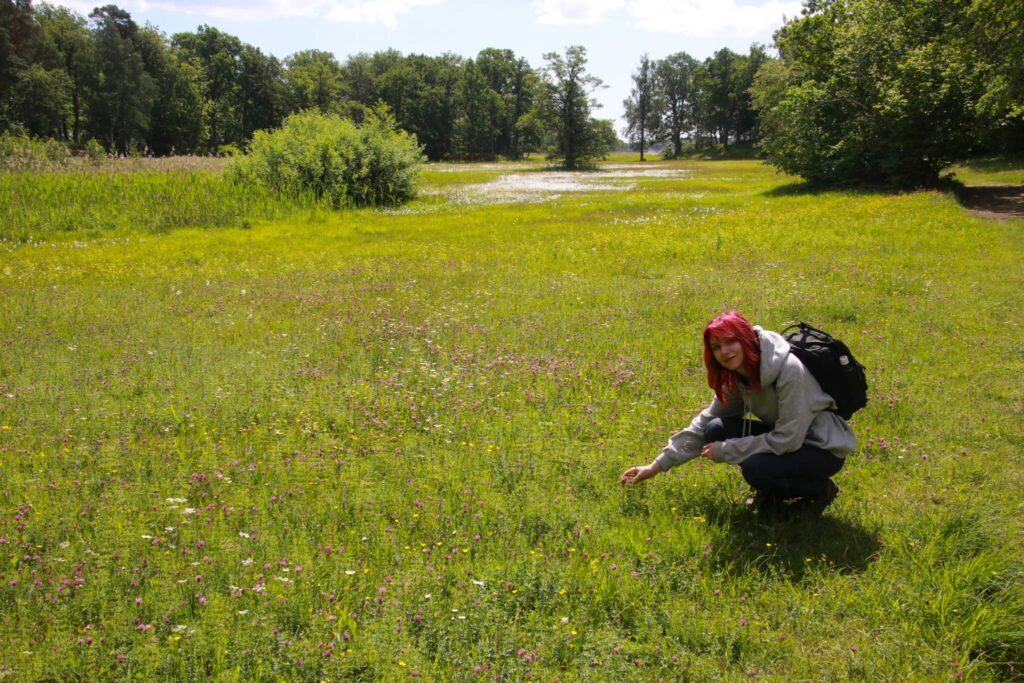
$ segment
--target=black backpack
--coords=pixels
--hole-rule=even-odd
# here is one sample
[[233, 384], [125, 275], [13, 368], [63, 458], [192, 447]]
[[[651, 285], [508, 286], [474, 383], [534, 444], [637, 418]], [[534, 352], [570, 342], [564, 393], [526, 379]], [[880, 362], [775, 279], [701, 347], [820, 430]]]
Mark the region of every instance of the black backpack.
[[791, 350], [817, 380], [824, 391], [833, 398], [837, 406], [835, 412], [847, 420], [857, 411], [867, 405], [867, 382], [864, 366], [858, 361], [843, 342], [802, 321], [783, 330], [783, 335], [790, 344]]

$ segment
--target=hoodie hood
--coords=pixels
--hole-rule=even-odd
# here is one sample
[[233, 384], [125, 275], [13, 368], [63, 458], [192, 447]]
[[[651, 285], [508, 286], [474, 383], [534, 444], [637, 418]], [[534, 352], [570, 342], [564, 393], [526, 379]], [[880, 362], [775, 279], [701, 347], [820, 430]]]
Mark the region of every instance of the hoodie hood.
[[760, 366], [760, 381], [762, 387], [770, 386], [776, 382], [790, 352], [790, 345], [783, 336], [775, 332], [763, 329], [759, 326], [753, 326], [760, 342], [760, 351], [761, 355]]

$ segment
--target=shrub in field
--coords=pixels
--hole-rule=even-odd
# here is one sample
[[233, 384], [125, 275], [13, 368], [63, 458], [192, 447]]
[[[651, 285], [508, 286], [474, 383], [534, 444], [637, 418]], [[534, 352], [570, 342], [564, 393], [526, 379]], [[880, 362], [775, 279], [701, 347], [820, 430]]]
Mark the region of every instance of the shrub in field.
[[65, 167], [71, 158], [72, 154], [68, 146], [54, 139], [44, 140], [39, 140], [23, 135], [16, 135], [5, 131], [0, 137], [0, 169], [11, 171], [58, 169]]
[[414, 194], [418, 169], [423, 157], [415, 136], [397, 129], [394, 119], [384, 110], [374, 110], [368, 114], [361, 125], [335, 115], [305, 112], [290, 116], [279, 130], [256, 132], [248, 156], [238, 160], [230, 169], [231, 176], [238, 182], [259, 184], [291, 198], [311, 197], [334, 208], [394, 205], [410, 199]]
[[106, 152], [102, 145], [94, 139], [89, 139], [84, 146], [84, 151], [90, 162], [97, 165], [106, 158]]

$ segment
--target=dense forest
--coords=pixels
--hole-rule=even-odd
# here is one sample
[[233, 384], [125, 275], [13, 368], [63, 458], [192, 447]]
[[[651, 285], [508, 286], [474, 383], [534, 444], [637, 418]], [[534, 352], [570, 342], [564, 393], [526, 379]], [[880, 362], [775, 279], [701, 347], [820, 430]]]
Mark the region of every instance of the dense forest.
[[[360, 120], [379, 101], [387, 104], [400, 127], [415, 134], [429, 159], [518, 157], [540, 147], [554, 124], [552, 112], [542, 107], [549, 70], [537, 69], [508, 49], [484, 49], [472, 60], [448, 53], [439, 56], [405, 55], [396, 50], [351, 55], [342, 63], [330, 52], [306, 49], [281, 60], [209, 25], [168, 37], [153, 26], [139, 26], [126, 11], [113, 5], [96, 8], [87, 19], [67, 9], [43, 3], [34, 8], [29, 0], [0, 1], [0, 129], [82, 145], [93, 139], [111, 152], [144, 152], [156, 155], [229, 152], [246, 147], [256, 130], [275, 128], [291, 113], [312, 109]], [[572, 60], [572, 56], [548, 55], [550, 71]], [[590, 94], [581, 88], [576, 99], [589, 118]], [[574, 55], [581, 68], [585, 61], [585, 52]], [[597, 126], [607, 133], [611, 122]], [[600, 86], [599, 79], [583, 85]]]
[[[291, 113], [313, 109], [358, 120], [380, 101], [387, 105], [401, 128], [415, 134], [429, 159], [519, 158], [529, 151], [564, 148], [568, 137], [574, 142], [558, 156], [585, 159], [618, 140], [611, 121], [591, 118], [594, 92], [604, 84], [586, 71], [586, 50], [578, 45], [547, 56], [539, 69], [509, 49], [485, 49], [472, 59], [448, 53], [439, 56], [405, 55], [396, 50], [350, 55], [342, 62], [331, 52], [305, 49], [281, 60], [209, 25], [168, 37], [155, 27], [138, 25], [127, 11], [112, 5], [96, 8], [87, 18], [65, 8], [22, 0], [0, 0], [0, 129], [83, 145], [91, 139], [108, 151], [156, 154], [223, 153], [246, 148], [256, 130], [275, 128]], [[678, 153], [683, 138], [722, 141], [752, 139], [754, 118], [747, 92], [756, 67], [767, 58], [763, 48], [754, 47], [749, 58], [724, 49], [704, 63], [679, 55], [660, 61], [656, 72], [677, 98], [705, 92], [700, 108], [676, 117], [665, 136]], [[567, 137], [566, 125], [578, 129]]]
[[[361, 121], [367, 112], [385, 103], [399, 128], [414, 134], [429, 160], [515, 158], [540, 150], [571, 168], [599, 156], [618, 140], [612, 121], [592, 117], [601, 80], [586, 71], [586, 49], [578, 45], [544, 55], [544, 64], [535, 67], [509, 49], [487, 48], [475, 56], [403, 54], [395, 49], [339, 58], [324, 50], [303, 50], [281, 60], [209, 25], [168, 37], [153, 25], [139, 26], [126, 11], [113, 5], [95, 8], [87, 18], [60, 7], [23, 0], [0, 0], [0, 130], [120, 153], [175, 154], [224, 154], [247, 149], [256, 130], [277, 128], [292, 113], [313, 110]], [[1015, 0], [806, 0], [801, 14], [787, 21], [774, 36], [775, 57], [757, 43], [744, 55], [723, 47], [702, 62], [683, 51], [656, 60], [642, 54], [626, 109], [626, 137], [642, 154], [655, 144], [669, 157], [694, 149], [753, 142], [776, 167], [815, 182], [878, 182], [902, 185], [932, 185], [950, 162], [978, 152], [1024, 153], [1024, 3]]]

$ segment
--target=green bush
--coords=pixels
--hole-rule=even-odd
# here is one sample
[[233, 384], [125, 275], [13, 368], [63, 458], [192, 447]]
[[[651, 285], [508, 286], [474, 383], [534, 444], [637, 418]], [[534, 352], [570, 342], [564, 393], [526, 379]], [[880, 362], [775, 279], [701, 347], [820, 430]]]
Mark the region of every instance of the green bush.
[[19, 135], [5, 132], [0, 135], [0, 169], [8, 171], [48, 170], [62, 169], [67, 166], [72, 154], [67, 145], [54, 139], [44, 140], [38, 140], [25, 135]]
[[102, 145], [94, 139], [89, 139], [84, 146], [84, 151], [92, 164], [98, 164], [106, 158], [106, 152]]
[[962, 43], [972, 19], [963, 4], [931, 0], [905, 4], [888, 0], [846, 0], [811, 4], [813, 8], [787, 23], [775, 36], [782, 61], [763, 65], [752, 90], [760, 118], [761, 146], [768, 161], [780, 169], [816, 183], [879, 183], [900, 186], [927, 186], [937, 184], [942, 169], [968, 153], [982, 125], [974, 106], [984, 94], [984, 64], [979, 63]]
[[259, 184], [290, 198], [311, 198], [335, 208], [396, 205], [413, 198], [419, 167], [424, 158], [415, 136], [397, 129], [393, 118], [382, 108], [367, 114], [361, 126], [336, 115], [305, 112], [288, 117], [280, 129], [270, 132], [260, 131], [255, 135], [248, 155], [235, 161], [228, 171], [237, 182]]
[[218, 156], [232, 158], [240, 156], [244, 154], [243, 150], [237, 145], [233, 143], [227, 143], [219, 146], [218, 151]]

